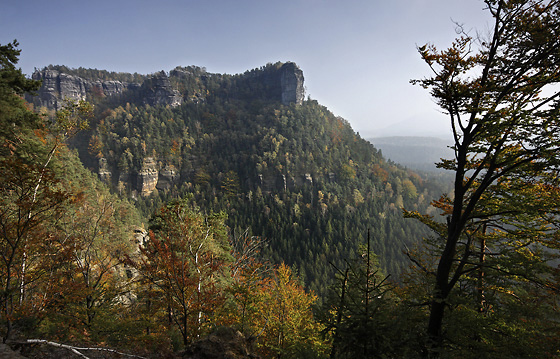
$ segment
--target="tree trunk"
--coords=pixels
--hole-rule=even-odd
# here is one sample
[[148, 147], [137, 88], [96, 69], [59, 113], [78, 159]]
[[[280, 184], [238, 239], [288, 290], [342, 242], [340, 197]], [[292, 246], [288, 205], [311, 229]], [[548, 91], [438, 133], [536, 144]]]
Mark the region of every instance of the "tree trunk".
[[477, 289], [479, 308], [479, 313], [484, 313], [485, 309], [484, 283], [484, 277], [485, 273], [483, 267], [485, 260], [486, 239], [484, 235], [486, 234], [486, 225], [484, 225], [483, 230], [483, 235], [480, 242], [479, 265], [479, 269], [477, 283]]
[[347, 266], [344, 277], [341, 290], [341, 296], [337, 315], [337, 319], [336, 323], [335, 332], [333, 336], [333, 344], [331, 349], [330, 358], [333, 359], [336, 357], [337, 348], [340, 340], [338, 336], [338, 332], [340, 325], [342, 321], [343, 312], [345, 305], [345, 300], [346, 290], [348, 278], [348, 273], [350, 268]]
[[458, 236], [453, 229], [456, 227], [453, 223], [453, 218], [448, 219], [448, 235], [445, 247], [440, 258], [436, 274], [436, 278], [433, 296], [430, 310], [430, 314], [427, 332], [428, 338], [427, 349], [423, 356], [430, 358], [438, 358], [443, 341], [442, 334], [442, 326], [446, 303], [447, 298], [451, 289], [450, 287], [449, 278], [455, 256], [456, 244], [458, 240]]
[[444, 314], [445, 306], [445, 297], [438, 295], [434, 295], [434, 299], [431, 305], [430, 315], [427, 333], [428, 333], [428, 341], [426, 350], [424, 354], [424, 358], [439, 358], [440, 351], [442, 346], [442, 335], [441, 331]]
[[11, 279], [11, 264], [7, 265], [6, 280], [2, 301], [3, 299], [3, 309], [5, 317], [6, 323], [6, 333], [3, 339], [4, 344], [8, 340], [11, 334], [12, 326], [11, 316], [12, 312], [10, 303]]

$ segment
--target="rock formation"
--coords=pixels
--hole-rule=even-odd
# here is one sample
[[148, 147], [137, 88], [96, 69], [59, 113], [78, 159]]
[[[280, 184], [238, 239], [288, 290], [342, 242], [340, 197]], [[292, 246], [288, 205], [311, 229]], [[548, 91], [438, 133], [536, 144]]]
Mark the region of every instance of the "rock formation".
[[304, 83], [304, 78], [302, 70], [293, 62], [287, 62], [281, 67], [280, 72], [281, 98], [283, 104], [295, 103], [296, 104], [301, 105], [303, 102], [305, 94], [303, 83]]
[[[169, 77], [164, 70], [143, 78], [143, 83], [130, 83], [113, 80], [99, 81], [92, 81], [78, 76], [52, 69], [46, 68], [34, 72], [32, 78], [44, 82], [37, 92], [37, 96], [27, 96], [27, 100], [36, 106], [51, 109], [61, 109], [66, 98], [77, 100], [84, 99], [110, 97], [129, 93], [131, 99], [138, 100], [140, 104], [147, 104], [151, 106], [162, 105], [179, 106], [186, 99], [197, 103], [205, 100], [204, 89], [204, 83], [211, 78], [220, 78], [227, 75], [210, 74], [199, 68], [184, 68], [178, 67], [170, 72]], [[301, 105], [304, 99], [304, 78], [302, 70], [293, 62], [285, 62], [250, 71], [240, 77], [240, 81], [245, 82], [249, 91], [230, 95], [243, 97], [250, 96], [280, 102], [285, 105], [293, 103]], [[201, 83], [200, 91], [192, 93], [181, 93], [171, 82], [170, 77], [177, 81], [193, 81]]]
[[182, 356], [185, 359], [237, 359], [252, 358], [256, 359], [260, 357], [252, 353], [252, 340], [247, 338], [240, 332], [234, 329], [227, 327], [220, 327], [207, 337], [198, 340], [186, 349]]
[[164, 105], [177, 106], [182, 103], [182, 98], [180, 92], [172, 88], [169, 78], [163, 70], [153, 75], [142, 84], [143, 102], [152, 106], [163, 104]]
[[105, 158], [100, 158], [98, 162], [98, 167], [99, 167], [98, 171], [98, 175], [101, 180], [107, 184], [111, 184], [112, 175], [111, 170], [110, 172], [109, 167]]
[[88, 95], [97, 94], [101, 96], [112, 96], [121, 94], [127, 90], [137, 89], [139, 85], [135, 84], [124, 83], [117, 81], [91, 81], [55, 70], [46, 69], [33, 73], [32, 78], [35, 80], [42, 80], [42, 87], [37, 91], [37, 96], [27, 96], [27, 100], [37, 106], [44, 107], [51, 109], [60, 109], [63, 105], [65, 99], [69, 98], [75, 100], [86, 99]]
[[179, 174], [176, 168], [172, 165], [168, 165], [159, 171], [158, 181], [156, 187], [159, 190], [167, 190], [171, 188], [173, 184], [177, 182], [179, 178]]
[[146, 196], [152, 193], [156, 188], [158, 181], [159, 174], [158, 173], [156, 161], [152, 157], [148, 157], [143, 160], [143, 164], [141, 169], [137, 175], [137, 189], [141, 196]]
[[164, 71], [154, 74], [144, 81], [143, 85], [118, 81], [92, 81], [76, 76], [55, 70], [45, 69], [41, 71], [36, 71], [31, 77], [35, 80], [41, 80], [43, 83], [41, 87], [37, 92], [37, 96], [27, 96], [27, 100], [36, 106], [43, 107], [50, 109], [59, 109], [64, 105], [64, 100], [68, 98], [74, 100], [87, 99], [91, 96], [110, 97], [117, 95], [123, 94], [129, 91], [139, 92], [140, 97], [144, 103], [153, 106], [161, 104], [175, 106], [182, 104], [182, 96], [178, 91], [172, 88], [170, 81]]

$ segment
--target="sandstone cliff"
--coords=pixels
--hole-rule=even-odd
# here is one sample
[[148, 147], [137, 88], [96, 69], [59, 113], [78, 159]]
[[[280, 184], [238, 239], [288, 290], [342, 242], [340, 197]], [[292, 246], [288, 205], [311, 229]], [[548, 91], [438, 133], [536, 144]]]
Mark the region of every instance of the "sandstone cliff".
[[37, 96], [29, 96], [25, 98], [36, 106], [43, 107], [50, 109], [60, 109], [67, 98], [75, 100], [85, 99], [89, 101], [95, 101], [100, 98], [113, 97], [117, 95], [129, 94], [131, 98], [141, 98], [143, 104], [147, 104], [152, 106], [161, 105], [165, 105], [176, 106], [181, 104], [183, 100], [181, 94], [177, 90], [173, 88], [166, 73], [162, 71], [147, 77], [147, 78], [142, 84], [125, 82], [113, 80], [100, 81], [102, 80], [93, 81], [77, 76], [59, 71], [50, 69], [45, 69], [35, 72], [32, 76], [33, 79], [42, 81], [42, 86], [37, 92]]
[[288, 62], [281, 67], [280, 72], [280, 82], [282, 90], [281, 96], [283, 104], [295, 103], [301, 105], [303, 102], [305, 96], [304, 85], [304, 79], [302, 70], [293, 62]]
[[60, 109], [66, 98], [77, 100], [86, 99], [91, 96], [115, 96], [129, 90], [138, 89], [138, 84], [123, 83], [119, 81], [90, 81], [77, 76], [50, 69], [43, 69], [32, 74], [32, 79], [42, 81], [42, 86], [37, 92], [37, 96], [28, 96], [27, 100], [35, 104], [36, 106], [45, 107], [49, 109]]
[[138, 173], [137, 180], [137, 187], [138, 191], [142, 196], [146, 196], [152, 193], [156, 188], [158, 182], [159, 174], [157, 167], [156, 161], [151, 157], [144, 158], [143, 164], [141, 169]]
[[[130, 100], [142, 105], [156, 106], [161, 105], [179, 106], [186, 101], [199, 102], [204, 101], [209, 92], [205, 85], [212, 80], [214, 84], [226, 78], [234, 78], [238, 81], [245, 82], [247, 90], [231, 94], [232, 97], [242, 97], [260, 98], [273, 101], [278, 101], [285, 105], [293, 103], [300, 105], [304, 99], [304, 78], [302, 70], [293, 62], [266, 65], [260, 69], [256, 69], [241, 75], [223, 75], [206, 73], [205, 69], [193, 66], [185, 68], [178, 67], [170, 71], [168, 75], [164, 70], [147, 76], [139, 75], [137, 82], [128, 82], [117, 80], [92, 80], [76, 75], [77, 71], [62, 67], [55, 67], [51, 66], [34, 72], [32, 78], [43, 82], [36, 96], [27, 96], [27, 100], [36, 106], [51, 109], [60, 109], [66, 98], [77, 100], [84, 99], [94, 102], [104, 98], [110, 98], [119, 95], [127, 95]], [[105, 77], [111, 78], [111, 73], [106, 72]], [[193, 82], [198, 85], [192, 87]]]
[[141, 86], [143, 101], [144, 104], [148, 104], [152, 106], [163, 105], [177, 106], [182, 103], [183, 99], [179, 91], [172, 88], [170, 80], [164, 71], [161, 71], [149, 77]]

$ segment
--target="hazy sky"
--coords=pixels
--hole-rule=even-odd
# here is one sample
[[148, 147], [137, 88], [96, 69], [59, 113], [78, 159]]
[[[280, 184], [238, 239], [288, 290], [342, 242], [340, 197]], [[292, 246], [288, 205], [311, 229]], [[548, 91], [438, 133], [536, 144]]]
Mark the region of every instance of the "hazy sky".
[[22, 52], [19, 65], [28, 76], [34, 69], [53, 64], [147, 74], [162, 70], [169, 71], [177, 66], [195, 65], [207, 68], [209, 72], [234, 74], [279, 61], [295, 61], [304, 72], [307, 95], [329, 108], [334, 113], [347, 119], [363, 137], [392, 134], [444, 134], [449, 126], [425, 90], [409, 84], [409, 79], [425, 77], [429, 72], [416, 51], [416, 46], [431, 42], [442, 48], [448, 46], [456, 36], [454, 22], [463, 23], [466, 29], [487, 30], [488, 15], [481, 0], [178, 0], [99, 0], [91, 1], [69, 0], [0, 0], [0, 45], [18, 39]]

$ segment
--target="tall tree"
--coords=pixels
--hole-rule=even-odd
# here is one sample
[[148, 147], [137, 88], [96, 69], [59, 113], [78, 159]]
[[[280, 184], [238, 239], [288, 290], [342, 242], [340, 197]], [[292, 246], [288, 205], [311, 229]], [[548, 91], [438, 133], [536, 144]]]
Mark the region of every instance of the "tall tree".
[[261, 328], [257, 341], [258, 351], [263, 357], [276, 358], [293, 358], [320, 357], [326, 353], [326, 344], [320, 337], [321, 325], [314, 320], [312, 306], [317, 298], [313, 293], [307, 293], [299, 282], [297, 277], [288, 266], [283, 263], [273, 270], [271, 281], [262, 283], [269, 285], [258, 288], [258, 298], [256, 302], [258, 309], [255, 324]]
[[[438, 357], [444, 345], [442, 326], [451, 295], [458, 282], [466, 276], [479, 272], [479, 284], [483, 285], [484, 274], [491, 268], [512, 279], [521, 275], [519, 268], [527, 266], [527, 258], [537, 258], [538, 263], [545, 264], [546, 247], [556, 247], [552, 240], [557, 229], [558, 202], [549, 201], [557, 195], [560, 158], [560, 123], [559, 119], [560, 95], [556, 86], [560, 81], [560, 2], [536, 0], [484, 0], [493, 20], [493, 27], [488, 35], [471, 35], [459, 28], [461, 35], [449, 49], [440, 52], [432, 45], [420, 46], [419, 52], [434, 74], [430, 77], [412, 81], [429, 90], [437, 103], [449, 117], [454, 138], [454, 159], [442, 161], [439, 166], [455, 172], [453, 196], [444, 196], [436, 203], [446, 217], [446, 223], [442, 224], [427, 216], [422, 216], [417, 213], [407, 213], [429, 225], [441, 239], [441, 250], [435, 274], [427, 332], [429, 343], [425, 353], [426, 357]], [[530, 281], [544, 283], [546, 276], [527, 270], [523, 275]], [[496, 266], [497, 257], [510, 266]], [[484, 255], [490, 253], [495, 260], [490, 263]], [[529, 250], [530, 255], [520, 255]], [[484, 294], [481, 286], [478, 294]]]
[[149, 287], [155, 292], [154, 298], [161, 298], [155, 300], [166, 313], [170, 324], [176, 326], [181, 333], [184, 345], [188, 344], [202, 333], [204, 321], [211, 317], [214, 311], [224, 300], [223, 291], [220, 287], [226, 268], [225, 264], [230, 260], [229, 245], [224, 223], [225, 217], [222, 213], [207, 216], [201, 213], [186, 200], [176, 200], [160, 209], [153, 219], [149, 236], [140, 247], [141, 256], [137, 259], [129, 258], [127, 262], [137, 268]]
[[19, 43], [15, 40], [7, 45], [0, 45], [0, 136], [5, 137], [10, 137], [15, 129], [20, 129], [23, 127], [33, 127], [37, 125], [40, 117], [28, 110], [22, 98], [24, 93], [38, 90], [42, 82], [32, 80], [25, 77], [21, 70], [16, 68], [21, 50], [17, 49]]
[[388, 282], [388, 278], [380, 273], [378, 261], [370, 247], [370, 240], [368, 231], [368, 244], [360, 248], [360, 255], [356, 260], [347, 262], [345, 270], [338, 269], [334, 284], [322, 307], [321, 314], [321, 321], [325, 326], [324, 332], [332, 334], [332, 342], [330, 358], [365, 358], [400, 357], [404, 356], [404, 352], [399, 351], [409, 338], [405, 336], [401, 326], [395, 318], [395, 304], [399, 300], [394, 294], [393, 285]]
[[[18, 44], [15, 40], [11, 43], [0, 47], [0, 174], [0, 207], [0, 278], [2, 285], [2, 293], [0, 297], [1, 317], [6, 329], [2, 334], [5, 341], [10, 335], [17, 308], [21, 306], [24, 298], [26, 263], [26, 254], [30, 249], [42, 244], [28, 240], [30, 236], [41, 232], [41, 224], [47, 219], [66, 197], [65, 192], [56, 186], [57, 181], [51, 171], [43, 165], [44, 161], [38, 160], [45, 152], [44, 148], [32, 132], [42, 128], [40, 117], [29, 110], [21, 97], [24, 93], [38, 89], [40, 83], [26, 78], [16, 66], [20, 52], [17, 48]], [[50, 184], [40, 189], [41, 182]]]

